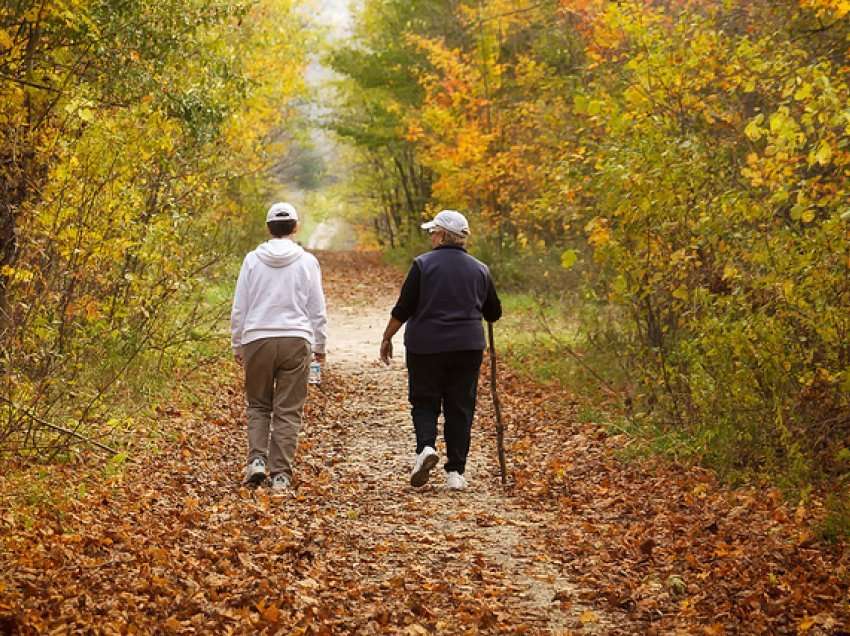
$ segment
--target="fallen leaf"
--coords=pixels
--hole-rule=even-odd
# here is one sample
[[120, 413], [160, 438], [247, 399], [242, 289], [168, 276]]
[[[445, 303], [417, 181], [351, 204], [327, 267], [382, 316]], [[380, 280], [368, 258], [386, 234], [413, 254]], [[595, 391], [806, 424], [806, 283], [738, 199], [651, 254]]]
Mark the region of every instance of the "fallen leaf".
[[590, 610], [584, 610], [579, 617], [580, 622], [584, 624], [590, 624], [597, 623], [599, 619], [597, 615], [594, 611]]

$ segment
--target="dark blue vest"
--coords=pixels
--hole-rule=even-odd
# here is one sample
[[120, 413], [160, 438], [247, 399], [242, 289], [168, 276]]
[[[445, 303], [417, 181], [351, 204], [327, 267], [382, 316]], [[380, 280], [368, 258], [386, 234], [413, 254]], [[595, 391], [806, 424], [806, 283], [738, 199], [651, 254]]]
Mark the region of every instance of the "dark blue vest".
[[482, 309], [490, 283], [490, 275], [487, 266], [460, 249], [444, 249], [429, 251], [415, 259], [421, 273], [419, 298], [415, 312], [407, 322], [404, 340], [407, 351], [416, 354], [426, 354], [452, 351], [481, 350], [486, 348], [482, 319]]

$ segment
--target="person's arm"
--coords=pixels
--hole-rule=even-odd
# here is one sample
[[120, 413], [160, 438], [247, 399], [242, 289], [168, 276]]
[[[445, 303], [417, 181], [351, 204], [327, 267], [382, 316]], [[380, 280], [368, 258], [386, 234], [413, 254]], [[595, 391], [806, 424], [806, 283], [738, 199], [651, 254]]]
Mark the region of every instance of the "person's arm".
[[380, 358], [385, 364], [389, 365], [393, 355], [392, 337], [397, 333], [403, 323], [395, 317], [391, 317], [385, 329], [380, 348]]
[[415, 313], [419, 301], [421, 272], [418, 263], [414, 261], [406, 277], [401, 289], [399, 297], [395, 305], [391, 311], [391, 315], [403, 324]]
[[419, 299], [421, 272], [418, 264], [414, 261], [403, 284], [398, 300], [391, 312], [391, 317], [385, 329], [380, 347], [380, 358], [385, 364], [389, 364], [393, 354], [392, 338], [406, 321], [415, 313]]
[[482, 306], [482, 316], [489, 322], [496, 322], [502, 317], [502, 308], [500, 300], [496, 292], [495, 286], [491, 276], [488, 275], [488, 286], [486, 298]]
[[315, 342], [314, 351], [315, 359], [323, 363], [326, 357], [327, 323], [326, 304], [322, 284], [321, 270], [317, 261], [311, 280], [311, 286], [307, 306], [308, 316], [313, 329]]
[[247, 310], [248, 300], [248, 276], [247, 257], [243, 262], [238, 278], [235, 291], [231, 313], [231, 343], [235, 359], [241, 365], [243, 362], [242, 347], [242, 343], [241, 339], [244, 325], [245, 314]]

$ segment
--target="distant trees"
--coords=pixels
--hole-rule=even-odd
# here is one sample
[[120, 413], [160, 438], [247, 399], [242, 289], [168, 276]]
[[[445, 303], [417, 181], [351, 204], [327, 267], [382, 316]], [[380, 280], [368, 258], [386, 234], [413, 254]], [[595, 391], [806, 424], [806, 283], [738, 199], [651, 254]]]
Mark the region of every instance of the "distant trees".
[[[461, 3], [442, 0], [393, 0], [386, 2], [366, 2], [355, 42], [336, 48], [327, 61], [333, 69], [350, 80], [343, 94], [343, 102], [331, 124], [334, 130], [361, 150], [356, 179], [379, 212], [372, 216], [378, 238], [386, 245], [393, 247], [406, 243], [431, 197], [433, 171], [421, 162], [415, 139], [408, 134], [406, 123], [425, 98], [418, 76], [432, 66], [426, 55], [408, 40], [409, 33], [426, 33], [437, 36], [452, 29], [454, 10]], [[455, 35], [463, 35], [458, 28]]]

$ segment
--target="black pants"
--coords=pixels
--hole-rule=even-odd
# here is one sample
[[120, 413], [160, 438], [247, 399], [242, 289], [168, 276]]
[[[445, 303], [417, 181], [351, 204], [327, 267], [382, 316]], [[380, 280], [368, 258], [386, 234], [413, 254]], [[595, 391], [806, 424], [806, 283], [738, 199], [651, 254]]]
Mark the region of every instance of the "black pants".
[[412, 406], [411, 412], [416, 434], [417, 454], [427, 446], [436, 447], [437, 419], [442, 409], [445, 417], [444, 435], [447, 452], [446, 472], [455, 471], [463, 475], [470, 446], [471, 431], [476, 401], [478, 380], [483, 354], [481, 350], [425, 354], [406, 353], [409, 387], [409, 400]]

